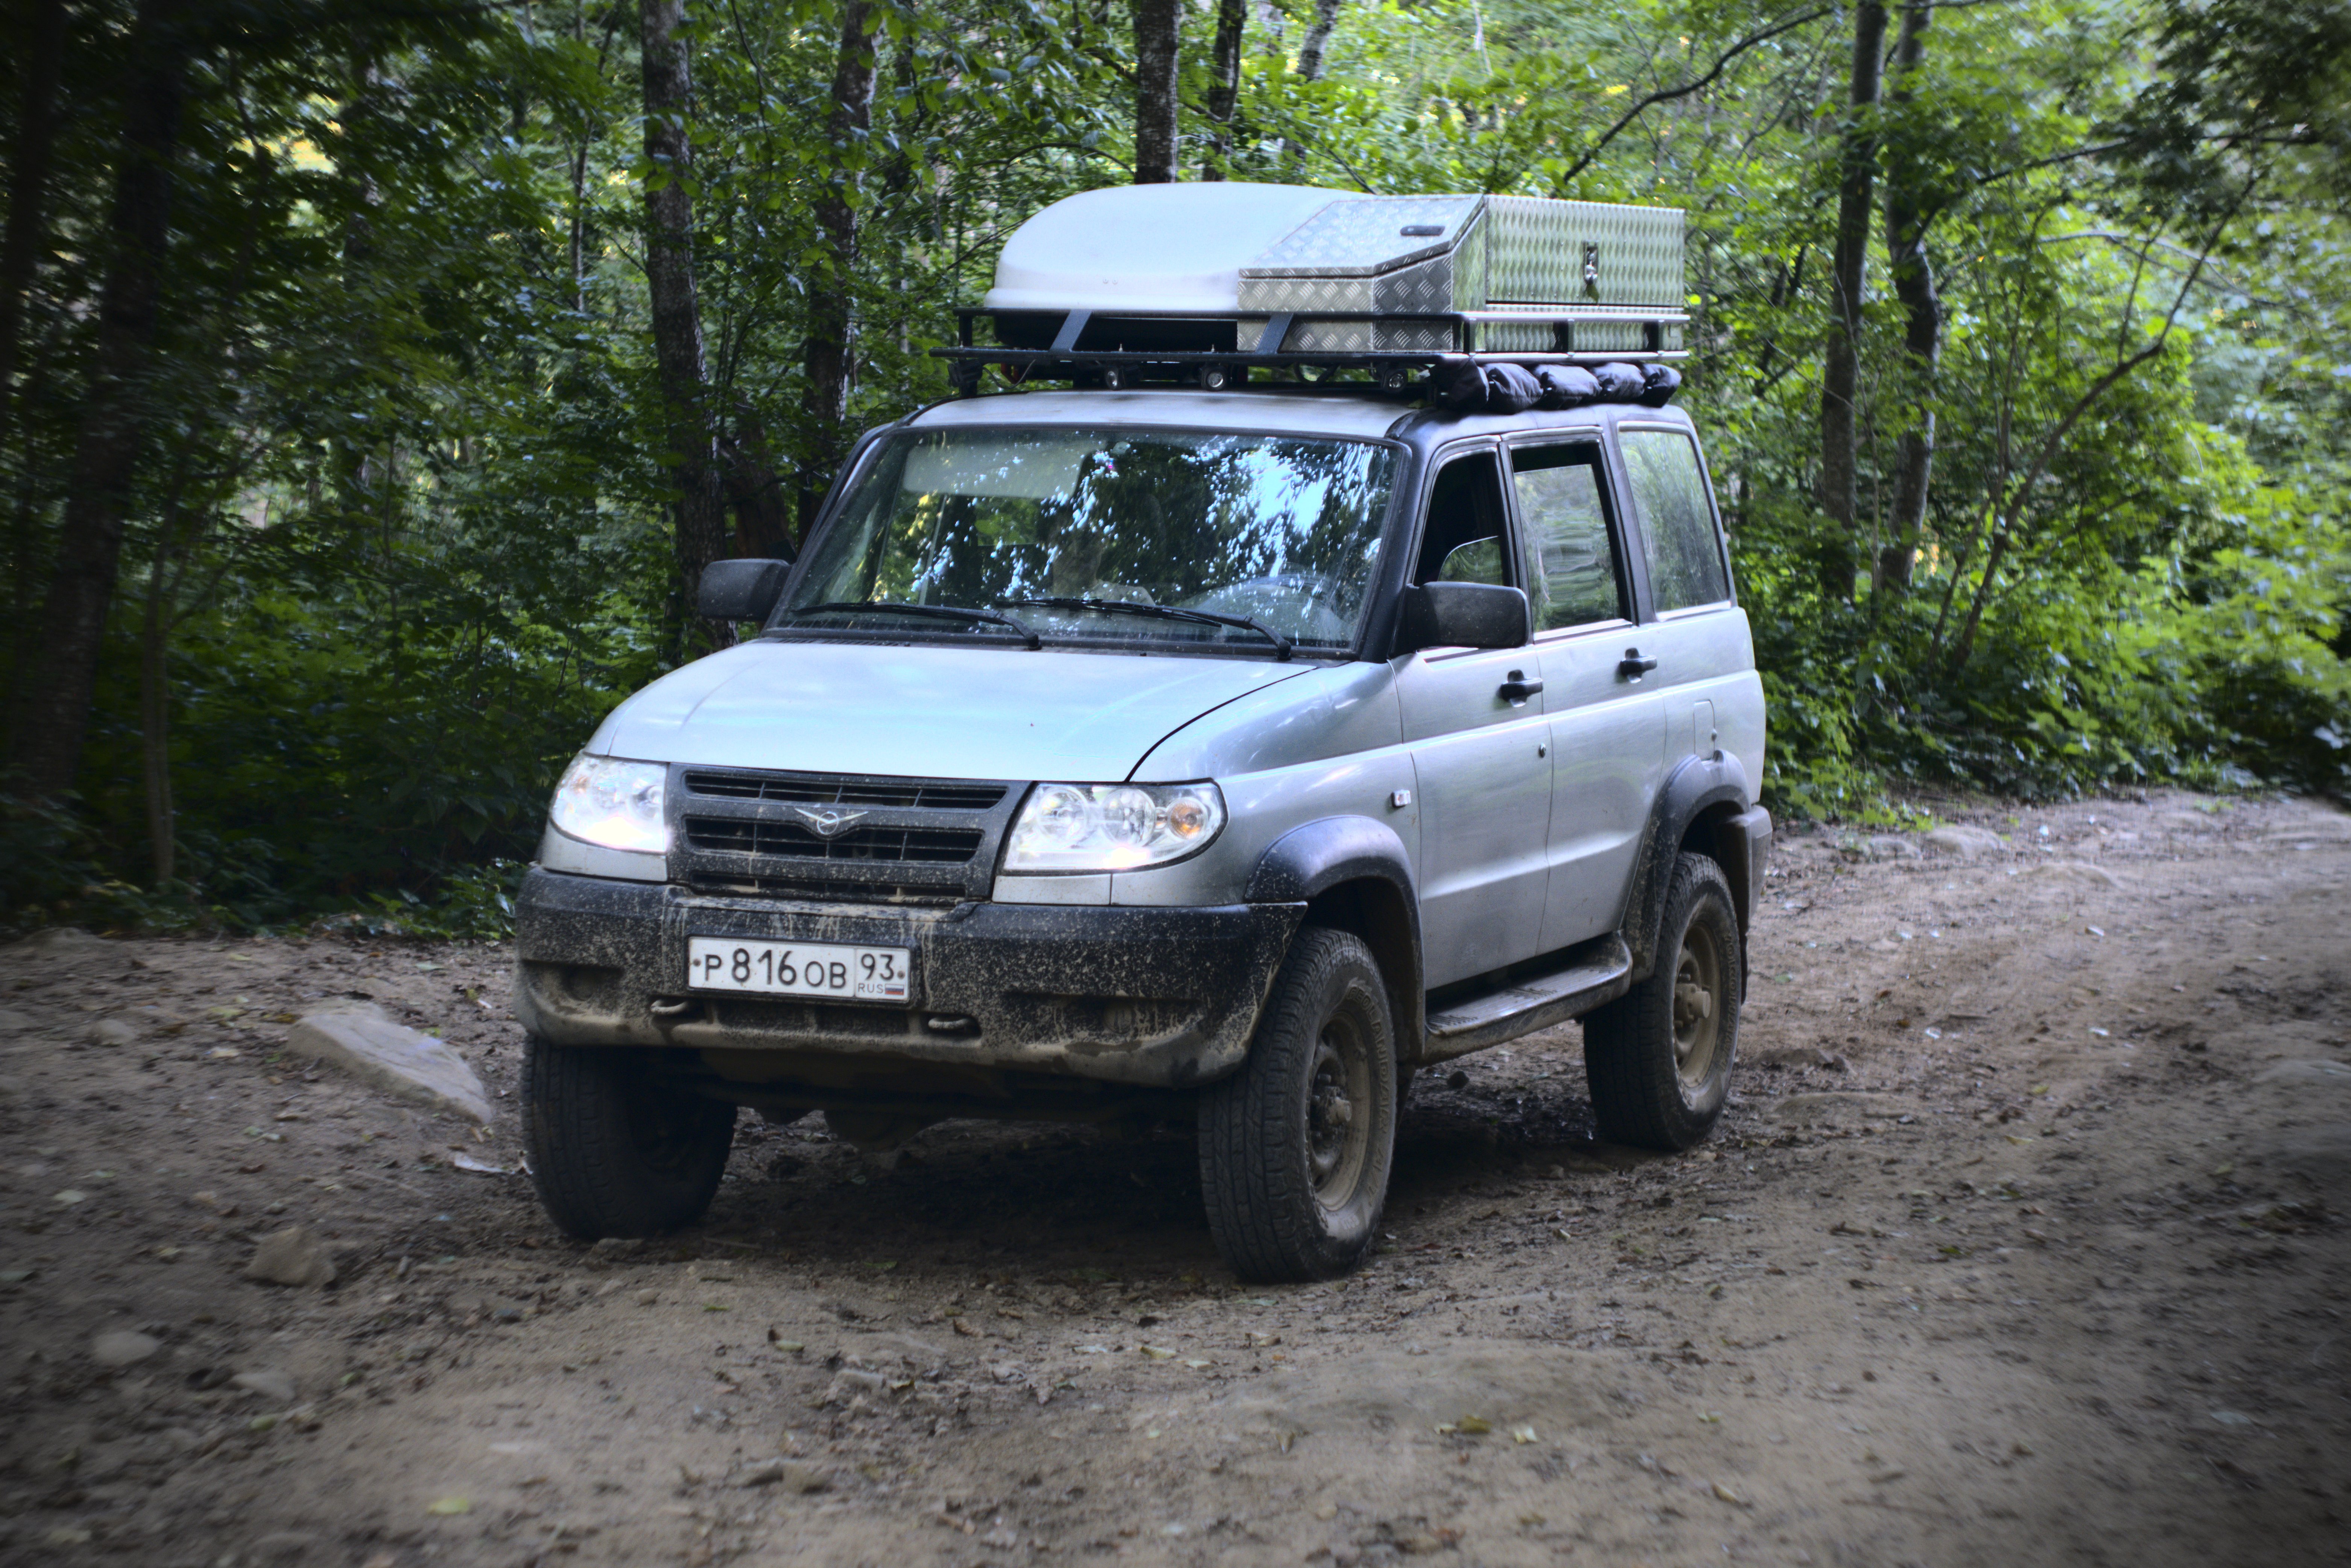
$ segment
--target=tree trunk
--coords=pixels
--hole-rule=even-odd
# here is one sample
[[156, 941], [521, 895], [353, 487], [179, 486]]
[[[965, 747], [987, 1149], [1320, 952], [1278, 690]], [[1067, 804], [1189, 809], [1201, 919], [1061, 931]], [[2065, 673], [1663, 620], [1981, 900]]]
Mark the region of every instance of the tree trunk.
[[1834, 247], [1821, 412], [1822, 448], [1818, 505], [1834, 526], [1823, 551], [1823, 587], [1831, 599], [1851, 599], [1855, 561], [1856, 400], [1862, 298], [1872, 212], [1876, 146], [1875, 114], [1879, 90], [1886, 10], [1882, 0], [1865, 0], [1855, 7], [1849, 109], [1842, 136], [1839, 211]]
[[66, 15], [63, 0], [35, 0], [23, 57], [18, 120], [10, 156], [9, 206], [5, 239], [0, 239], [0, 450], [5, 450], [12, 407], [12, 393], [26, 301], [31, 290], [46, 209], [46, 191], [57, 122], [55, 105], [64, 50]]
[[19, 693], [12, 748], [34, 795], [54, 799], [70, 789], [78, 766], [119, 564], [131, 483], [148, 427], [147, 373], [158, 315], [187, 60], [176, 0], [149, 0], [140, 12], [129, 47], [133, 58], [114, 198], [106, 236], [109, 254], [100, 296], [94, 365], [77, 437], [58, 552], [46, 611], [37, 665]]
[[[1340, 0], [1316, 0], [1314, 18], [1301, 39], [1296, 73], [1302, 81], [1318, 81], [1324, 73], [1327, 45], [1335, 26]], [[1281, 158], [1292, 179], [1302, 175], [1304, 150], [1299, 142], [1285, 137]]]
[[835, 153], [835, 174], [816, 203], [815, 218], [822, 238], [819, 261], [810, 283], [809, 325], [804, 344], [804, 368], [809, 388], [807, 412], [812, 436], [798, 497], [798, 537], [805, 540], [844, 453], [850, 397], [858, 215], [854, 199], [859, 153], [870, 124], [875, 78], [875, 44], [868, 25], [873, 9], [869, 0], [849, 0], [843, 10], [828, 120], [829, 138]]
[[1219, 0], [1217, 28], [1212, 47], [1211, 79], [1206, 112], [1210, 124], [1210, 145], [1199, 176], [1205, 182], [1225, 181], [1232, 147], [1232, 121], [1237, 110], [1247, 0]]
[[[1907, 591], [1928, 505], [1936, 434], [1936, 397], [1943, 311], [1925, 234], [1929, 219], [1921, 203], [1916, 156], [1907, 149], [1888, 164], [1885, 203], [1892, 287], [1906, 311], [1905, 349], [1910, 370], [1908, 392], [1916, 405], [1911, 423], [1902, 437], [1890, 539], [1881, 548], [1876, 575], [1878, 588]], [[1907, 0], [1895, 52], [1888, 101], [1902, 106], [1911, 102], [1933, 8], [1931, 0]]]
[[1181, 15], [1180, 0], [1134, 0], [1134, 20], [1136, 68], [1135, 149], [1134, 180], [1135, 183], [1175, 183], [1177, 177], [1178, 41]]
[[1302, 79], [1311, 82], [1321, 79], [1325, 70], [1325, 57], [1328, 42], [1334, 29], [1340, 0], [1316, 0], [1314, 18], [1302, 38], [1299, 56], [1298, 73]]
[[640, 0], [644, 151], [655, 172], [648, 180], [645, 200], [647, 225], [646, 261], [651, 325], [676, 488], [674, 547], [679, 599], [674, 622], [681, 629], [681, 655], [695, 640], [722, 647], [731, 637], [731, 627], [705, 625], [699, 640], [685, 634], [703, 569], [723, 554], [726, 546], [724, 504], [708, 402], [707, 379], [693, 255], [692, 152], [689, 133], [692, 91], [688, 47], [676, 33], [684, 21], [682, 0]]

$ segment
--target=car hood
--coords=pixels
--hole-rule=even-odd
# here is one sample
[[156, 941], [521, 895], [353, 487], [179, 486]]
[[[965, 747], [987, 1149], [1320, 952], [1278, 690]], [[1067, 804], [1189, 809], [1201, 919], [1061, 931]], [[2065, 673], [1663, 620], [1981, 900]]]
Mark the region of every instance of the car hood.
[[764, 640], [738, 645], [680, 669], [629, 698], [603, 722], [588, 746], [594, 753], [633, 759], [768, 769], [974, 779], [1108, 781], [1124, 779], [1162, 738], [1221, 704], [1319, 667], [1312, 664], [1249, 659]]

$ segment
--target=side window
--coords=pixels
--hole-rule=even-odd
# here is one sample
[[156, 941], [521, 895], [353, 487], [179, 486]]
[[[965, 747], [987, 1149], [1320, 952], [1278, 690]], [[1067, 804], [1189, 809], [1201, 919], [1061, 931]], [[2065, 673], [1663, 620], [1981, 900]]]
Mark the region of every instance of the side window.
[[1600, 453], [1595, 445], [1578, 444], [1515, 448], [1512, 453], [1512, 479], [1522, 529], [1523, 571], [1539, 632], [1626, 617], [1617, 555], [1604, 507]]
[[1454, 458], [1441, 468], [1432, 487], [1421, 547], [1413, 578], [1416, 583], [1443, 580], [1506, 584], [1503, 544], [1504, 520], [1496, 460], [1490, 450]]
[[1730, 596], [1713, 512], [1692, 441], [1679, 431], [1628, 430], [1620, 434], [1628, 476], [1642, 530], [1645, 558], [1656, 608], [1659, 612], [1725, 601]]

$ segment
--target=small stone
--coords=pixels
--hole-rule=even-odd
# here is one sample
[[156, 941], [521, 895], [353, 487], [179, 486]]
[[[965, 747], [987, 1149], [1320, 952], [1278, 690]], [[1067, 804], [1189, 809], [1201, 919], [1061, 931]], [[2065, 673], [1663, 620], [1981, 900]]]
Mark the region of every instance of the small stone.
[[2003, 842], [1997, 833], [1984, 828], [1968, 825], [1949, 825], [1936, 829], [1922, 836], [1921, 844], [1928, 853], [1965, 860], [1973, 860], [1984, 854], [1996, 852], [2003, 847]]
[[281, 1531], [264, 1534], [253, 1543], [252, 1552], [255, 1556], [266, 1561], [295, 1561], [310, 1554], [316, 1543], [315, 1537], [299, 1531]]
[[335, 1268], [321, 1247], [312, 1240], [304, 1228], [293, 1227], [262, 1239], [245, 1271], [246, 1278], [259, 1281], [296, 1287], [313, 1287], [329, 1284], [337, 1278]]
[[657, 1304], [660, 1300], [660, 1294], [658, 1291], [651, 1289], [638, 1291], [633, 1298], [637, 1305], [650, 1307]]
[[1874, 836], [1867, 841], [1866, 849], [1869, 859], [1876, 860], [1909, 859], [1919, 858], [1920, 850], [1906, 837], [1889, 834]]
[[645, 1244], [641, 1238], [607, 1237], [598, 1239], [588, 1250], [593, 1259], [607, 1260], [633, 1256], [643, 1251]]
[[131, 1331], [112, 1331], [96, 1335], [91, 1346], [91, 1357], [102, 1366], [118, 1367], [134, 1364], [153, 1355], [162, 1346], [158, 1340], [147, 1334]]
[[291, 1405], [297, 1396], [297, 1385], [291, 1375], [280, 1369], [267, 1368], [238, 1373], [230, 1380], [234, 1386], [258, 1394], [267, 1400], [283, 1405]]
[[103, 1047], [124, 1047], [134, 1043], [140, 1039], [140, 1031], [130, 1023], [119, 1018], [110, 1016], [97, 1019], [89, 1026], [89, 1036], [91, 1043]]

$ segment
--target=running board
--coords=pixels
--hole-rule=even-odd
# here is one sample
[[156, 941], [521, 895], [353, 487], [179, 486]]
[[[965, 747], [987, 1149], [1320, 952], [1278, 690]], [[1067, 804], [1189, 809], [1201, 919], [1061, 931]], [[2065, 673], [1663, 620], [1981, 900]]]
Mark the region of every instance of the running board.
[[1613, 934], [1571, 950], [1565, 966], [1552, 972], [1513, 982], [1429, 1015], [1420, 1061], [1428, 1062], [1463, 1055], [1571, 1019], [1620, 996], [1630, 988], [1631, 954], [1622, 936]]

